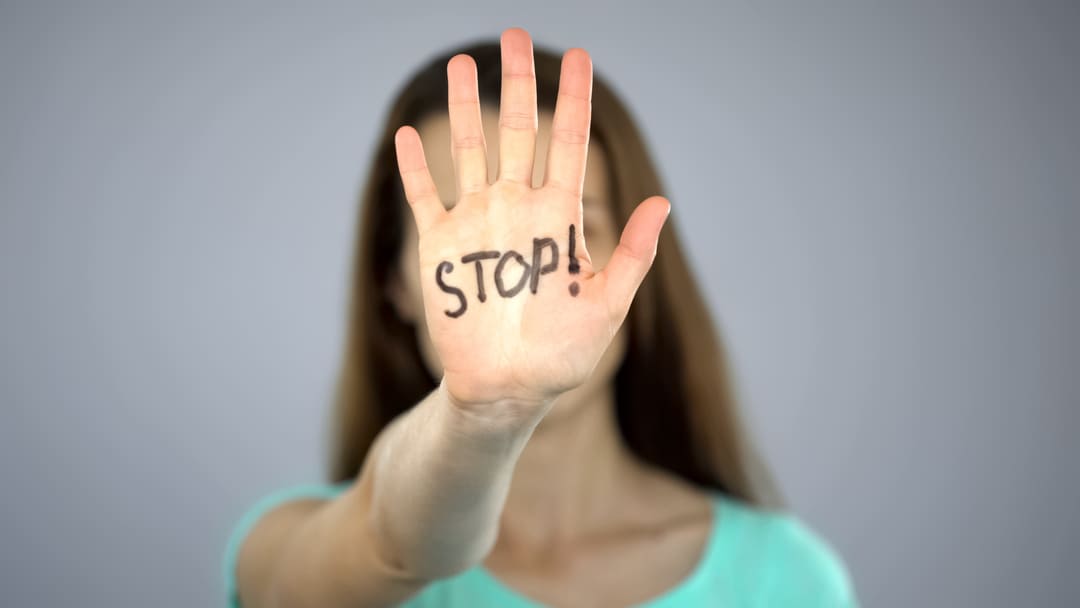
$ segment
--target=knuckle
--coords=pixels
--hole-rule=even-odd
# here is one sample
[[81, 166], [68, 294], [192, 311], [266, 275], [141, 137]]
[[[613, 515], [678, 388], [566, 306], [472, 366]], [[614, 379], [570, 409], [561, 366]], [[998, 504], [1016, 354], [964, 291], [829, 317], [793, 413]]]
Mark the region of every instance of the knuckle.
[[484, 136], [481, 134], [462, 134], [454, 136], [454, 147], [461, 149], [471, 149], [484, 147], [485, 143]]
[[551, 136], [552, 140], [561, 143], [573, 145], [582, 145], [588, 143], [588, 133], [565, 128], [553, 129]]
[[616, 248], [616, 253], [626, 258], [638, 263], [648, 263], [650, 260], [646, 252], [638, 251], [624, 243], [620, 242]]
[[546, 186], [556, 191], [575, 198], [581, 198], [581, 189], [565, 183], [557, 178], [551, 177], [546, 181]]
[[500, 127], [517, 131], [530, 131], [534, 133], [537, 131], [537, 116], [533, 113], [521, 111], [506, 110], [501, 114], [500, 121]]
[[429, 185], [419, 185], [412, 189], [410, 203], [416, 204], [434, 199], [438, 199], [438, 193], [436, 189]]
[[509, 70], [503, 71], [502, 78], [504, 81], [515, 80], [522, 80], [527, 82], [530, 81], [535, 80], [535, 72], [528, 70]]

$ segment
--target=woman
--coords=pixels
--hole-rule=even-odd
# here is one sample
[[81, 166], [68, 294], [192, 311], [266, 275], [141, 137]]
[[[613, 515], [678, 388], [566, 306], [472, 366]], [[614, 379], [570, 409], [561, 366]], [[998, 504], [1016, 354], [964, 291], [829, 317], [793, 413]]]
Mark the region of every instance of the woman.
[[440, 57], [410, 81], [393, 106], [364, 194], [349, 332], [337, 403], [332, 484], [285, 490], [253, 507], [235, 529], [226, 557], [226, 576], [232, 605], [258, 606], [854, 606], [846, 569], [828, 545], [792, 515], [767, 507], [770, 492], [739, 425], [718, 339], [671, 227], [661, 231], [670, 207], [638, 131], [611, 89], [593, 78], [590, 57], [579, 48], [558, 56], [534, 49], [526, 31], [505, 30], [499, 44], [478, 45]]

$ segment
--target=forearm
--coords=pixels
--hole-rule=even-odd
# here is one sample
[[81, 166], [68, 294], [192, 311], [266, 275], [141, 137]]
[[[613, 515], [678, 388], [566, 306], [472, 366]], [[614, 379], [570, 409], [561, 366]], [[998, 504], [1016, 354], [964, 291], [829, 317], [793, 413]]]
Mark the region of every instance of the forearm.
[[[283, 607], [297, 605], [391, 605], [409, 597], [430, 582], [466, 569], [480, 562], [495, 542], [499, 518], [517, 459], [544, 411], [515, 409], [515, 404], [496, 404], [481, 416], [453, 405], [441, 387], [386, 427], [378, 436], [355, 483], [343, 494], [303, 513], [281, 513], [260, 533], [262, 547], [252, 547], [252, 553], [276, 554], [266, 578], [265, 595], [253, 604]], [[250, 580], [264, 578], [256, 572]]]
[[393, 565], [422, 577], [441, 578], [463, 570], [480, 562], [495, 543], [499, 519], [518, 457], [546, 409], [532, 406], [521, 409], [512, 403], [490, 404], [479, 414], [453, 404], [441, 386], [389, 428], [372, 455], [371, 472], [372, 493], [370, 523], [387, 560]]

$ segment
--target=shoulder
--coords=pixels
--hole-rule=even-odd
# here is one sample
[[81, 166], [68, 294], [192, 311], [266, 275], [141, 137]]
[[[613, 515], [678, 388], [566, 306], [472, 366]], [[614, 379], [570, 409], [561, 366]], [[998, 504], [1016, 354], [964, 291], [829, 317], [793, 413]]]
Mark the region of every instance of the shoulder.
[[[744, 580], [753, 581], [753, 595], [764, 600], [764, 606], [805, 606], [847, 608], [856, 606], [854, 591], [849, 572], [838, 552], [818, 533], [794, 513], [757, 507], [730, 497], [719, 497], [721, 526], [727, 525], [731, 534], [728, 545], [733, 553], [732, 567], [741, 573]], [[726, 514], [728, 521], [722, 522]]]
[[293, 503], [308, 500], [325, 500], [335, 497], [345, 490], [351, 481], [338, 484], [326, 483], [314, 483], [294, 485], [280, 488], [261, 497], [246, 508], [236, 520], [226, 541], [222, 563], [225, 589], [231, 605], [238, 605], [237, 600], [236, 568], [242, 546], [254, 528], [268, 514]]

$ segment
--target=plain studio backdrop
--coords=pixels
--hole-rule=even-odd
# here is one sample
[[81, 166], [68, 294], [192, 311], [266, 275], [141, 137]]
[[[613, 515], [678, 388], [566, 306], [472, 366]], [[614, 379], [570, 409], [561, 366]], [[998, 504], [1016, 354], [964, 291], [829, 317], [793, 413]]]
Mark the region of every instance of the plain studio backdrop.
[[223, 601], [220, 567], [227, 532], [253, 500], [280, 486], [322, 479], [329, 400], [341, 352], [357, 194], [391, 95], [410, 73], [438, 51], [519, 25], [551, 49], [584, 46], [639, 119], [670, 191], [673, 215], [733, 357], [750, 422], [793, 508], [841, 552], [865, 606], [1063, 606], [1080, 596], [1080, 444], [1074, 436], [1080, 426], [1080, 244], [1080, 11], [1066, 3], [916, 5], [707, 3], [445, 2], [434, 4], [300, 3], [288, 8], [186, 1], [151, 7], [144, 3], [3, 3], [0, 25], [0, 606], [213, 606]]

